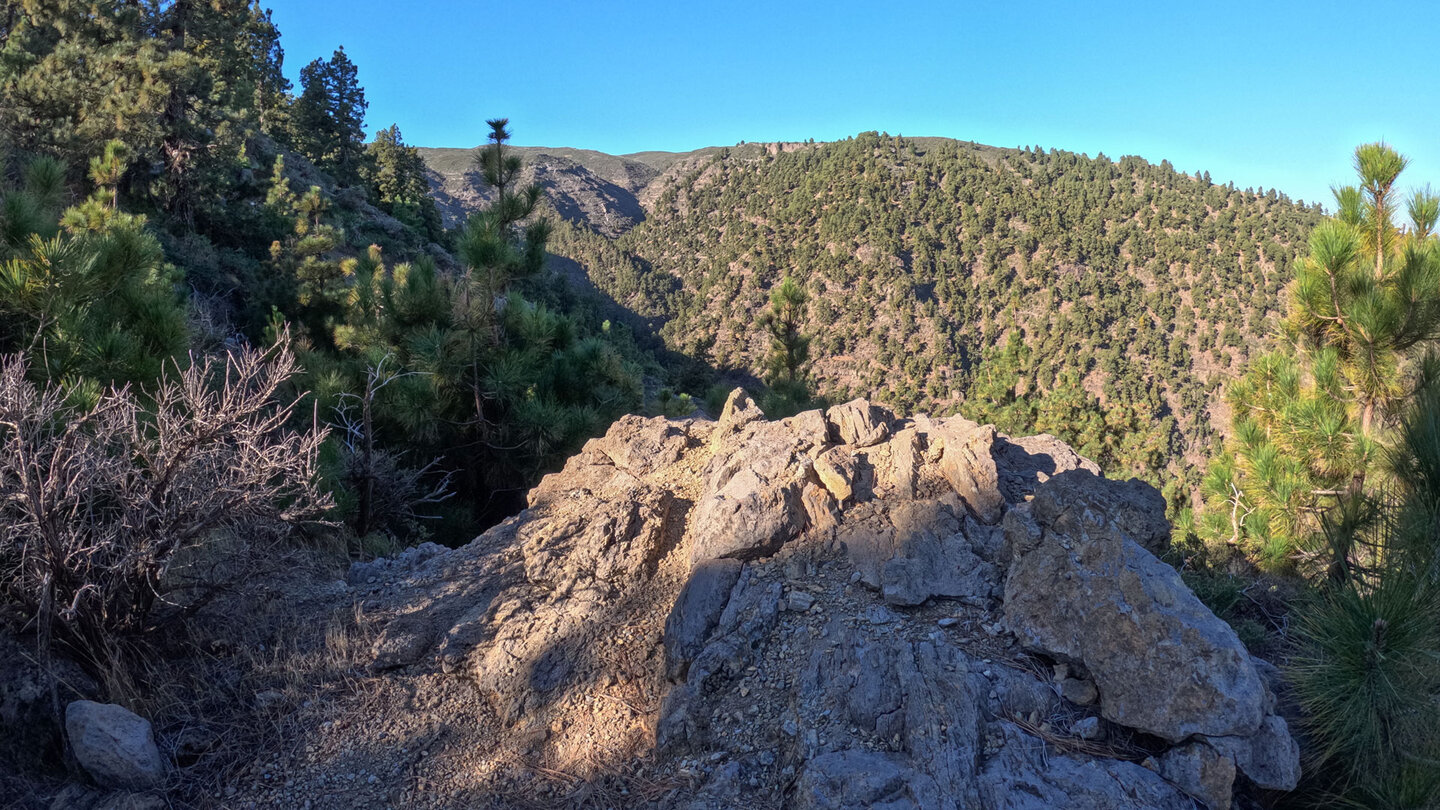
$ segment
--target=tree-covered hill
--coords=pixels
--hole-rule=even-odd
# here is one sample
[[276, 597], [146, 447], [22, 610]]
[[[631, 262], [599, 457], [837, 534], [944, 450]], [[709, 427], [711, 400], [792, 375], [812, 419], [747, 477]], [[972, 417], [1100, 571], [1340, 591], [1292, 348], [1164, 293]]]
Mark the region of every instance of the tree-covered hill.
[[1273, 191], [1238, 190], [1132, 156], [1114, 160], [1035, 148], [1008, 150], [936, 138], [906, 138], [867, 133], [839, 143], [744, 146], [681, 156], [634, 195], [645, 210], [628, 229], [614, 229], [579, 215], [557, 234], [554, 251], [581, 264], [599, 288], [654, 326], [669, 348], [722, 369], [751, 374], [761, 368], [767, 342], [754, 323], [774, 284], [792, 273], [811, 295], [806, 322], [818, 391], [832, 398], [875, 396], [905, 410], [962, 411], [1013, 432], [1050, 431], [1075, 444], [1113, 473], [1133, 473], [1167, 485], [1172, 496], [1189, 493], [1225, 419], [1216, 392], [1268, 338], [1291, 267], [1320, 211]]

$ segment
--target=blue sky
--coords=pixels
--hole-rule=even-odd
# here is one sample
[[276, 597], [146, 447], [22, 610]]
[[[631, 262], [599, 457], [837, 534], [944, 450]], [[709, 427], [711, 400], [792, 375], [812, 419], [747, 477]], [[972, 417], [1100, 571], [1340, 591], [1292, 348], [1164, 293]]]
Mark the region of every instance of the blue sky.
[[1295, 198], [1330, 203], [1329, 186], [1351, 179], [1350, 151], [1361, 142], [1383, 138], [1412, 158], [1408, 183], [1440, 182], [1440, 101], [1431, 56], [1440, 23], [1440, 2], [1219, 2], [1152, 3], [974, 2], [556, 2], [544, 0], [416, 2], [271, 0], [292, 81], [305, 63], [344, 44], [367, 91], [369, 131], [398, 122], [407, 142], [427, 146], [474, 146], [483, 139], [487, 117], [510, 117], [516, 145], [579, 146], [618, 154], [653, 149], [679, 151], [743, 141], [834, 140], [868, 130], [953, 137], [1001, 146], [1039, 145], [1081, 152], [1169, 160], [1183, 171], [1208, 170], [1216, 181], [1279, 189]]

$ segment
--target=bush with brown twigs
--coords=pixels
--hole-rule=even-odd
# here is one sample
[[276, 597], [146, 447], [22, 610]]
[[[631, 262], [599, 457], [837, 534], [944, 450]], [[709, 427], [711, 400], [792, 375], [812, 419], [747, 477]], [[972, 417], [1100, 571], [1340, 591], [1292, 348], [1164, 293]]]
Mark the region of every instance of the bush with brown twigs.
[[52, 642], [64, 645], [82, 664], [98, 672], [118, 664], [124, 643], [153, 628], [156, 616], [185, 617], [206, 600], [205, 589], [166, 590], [166, 573], [179, 551], [200, 546], [224, 530], [249, 531], [261, 524], [318, 519], [330, 502], [316, 486], [316, 456], [327, 431], [321, 426], [293, 429], [294, 399], [285, 395], [286, 383], [299, 370], [287, 339], [267, 350], [246, 348], [220, 358], [198, 358], [162, 377], [154, 392], [142, 395], [128, 388], [113, 389], [83, 405], [64, 387], [31, 383], [22, 358], [0, 357], [0, 597], [38, 637], [42, 655], [48, 657]]

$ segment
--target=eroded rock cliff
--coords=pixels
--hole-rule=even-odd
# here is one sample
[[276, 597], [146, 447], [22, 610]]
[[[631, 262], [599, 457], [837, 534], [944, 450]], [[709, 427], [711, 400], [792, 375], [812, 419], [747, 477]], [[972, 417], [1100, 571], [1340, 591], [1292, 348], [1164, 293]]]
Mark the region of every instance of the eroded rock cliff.
[[[851, 808], [1229, 807], [1235, 794], [1294, 788], [1299, 756], [1260, 664], [1160, 559], [1169, 534], [1159, 494], [1143, 483], [1109, 481], [1068, 447], [1048, 436], [1013, 439], [959, 417], [901, 419], [863, 400], [771, 422], [738, 390], [718, 421], [626, 417], [533, 491], [528, 509], [459, 550], [411, 552], [409, 559], [357, 567], [350, 580], [369, 611], [389, 617], [374, 646], [374, 667], [392, 672], [441, 671], [472, 685], [493, 713], [495, 757], [518, 756], [530, 767], [579, 776], [635, 762], [650, 789], [631, 795], [636, 806]], [[578, 786], [565, 800], [584, 805], [588, 794]]]

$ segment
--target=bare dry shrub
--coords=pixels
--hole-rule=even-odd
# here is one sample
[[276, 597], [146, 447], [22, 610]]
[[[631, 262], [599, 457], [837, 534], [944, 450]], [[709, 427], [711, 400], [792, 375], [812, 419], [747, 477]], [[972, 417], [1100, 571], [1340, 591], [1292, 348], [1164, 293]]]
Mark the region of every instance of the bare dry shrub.
[[146, 630], [159, 603], [176, 609], [167, 613], [184, 617], [206, 598], [199, 589], [186, 589], [186, 603], [161, 586], [178, 551], [201, 544], [221, 530], [244, 532], [262, 524], [316, 519], [329, 504], [316, 485], [316, 460], [326, 430], [316, 425], [299, 432], [289, 427], [295, 402], [280, 393], [298, 369], [287, 340], [268, 350], [243, 349], [222, 358], [193, 358], [188, 367], [165, 376], [152, 396], [143, 397], [126, 388], [103, 393], [93, 405], [76, 405], [72, 390], [30, 383], [22, 358], [0, 358], [0, 596], [29, 619], [47, 655], [51, 638], [69, 645], [87, 666], [103, 671], [117, 663], [119, 644]]

